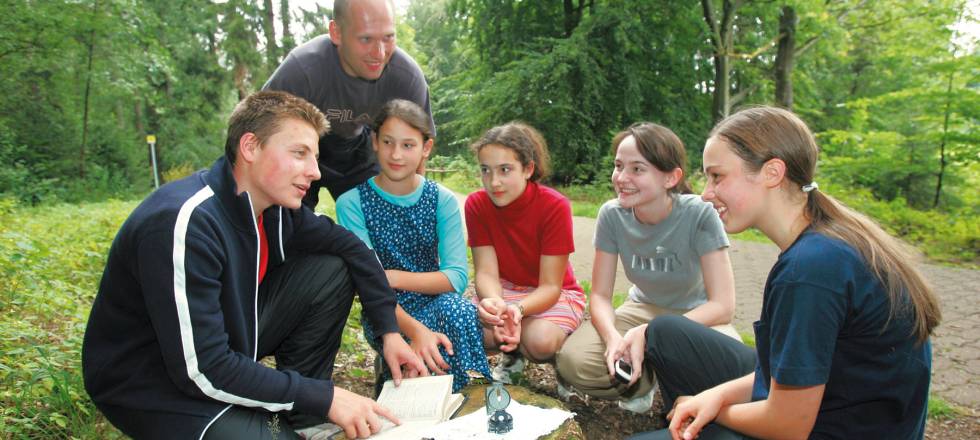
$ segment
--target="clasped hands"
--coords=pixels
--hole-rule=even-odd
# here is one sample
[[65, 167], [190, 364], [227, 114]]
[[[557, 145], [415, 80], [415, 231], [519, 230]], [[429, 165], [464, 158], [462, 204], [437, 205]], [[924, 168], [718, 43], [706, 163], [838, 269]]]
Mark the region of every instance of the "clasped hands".
[[507, 304], [501, 297], [483, 298], [478, 305], [478, 315], [482, 324], [492, 330], [494, 341], [502, 352], [512, 352], [519, 346], [521, 335], [521, 322], [524, 316], [519, 307], [514, 304]]

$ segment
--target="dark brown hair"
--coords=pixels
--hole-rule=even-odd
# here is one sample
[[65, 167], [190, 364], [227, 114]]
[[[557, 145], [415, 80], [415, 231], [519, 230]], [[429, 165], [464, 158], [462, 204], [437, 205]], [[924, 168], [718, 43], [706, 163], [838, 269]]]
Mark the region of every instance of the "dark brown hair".
[[546, 141], [536, 129], [522, 122], [514, 121], [495, 127], [488, 130], [475, 142], [471, 145], [471, 149], [478, 154], [483, 147], [493, 144], [502, 146], [513, 150], [517, 156], [519, 161], [524, 169], [534, 163], [534, 170], [529, 180], [537, 182], [546, 177], [550, 172], [550, 158]]
[[650, 163], [661, 172], [668, 173], [679, 167], [682, 171], [682, 177], [669, 191], [673, 193], [688, 194], [693, 193], [686, 179], [687, 173], [687, 162], [686, 151], [682, 141], [669, 128], [650, 122], [639, 122], [631, 125], [626, 129], [616, 134], [612, 141], [612, 149], [614, 156], [622, 141], [632, 135], [642, 156]]
[[423, 142], [433, 138], [433, 130], [430, 124], [430, 119], [427, 112], [417, 104], [411, 101], [400, 99], [393, 99], [384, 105], [374, 119], [373, 124], [373, 129], [375, 133], [379, 132], [381, 127], [388, 118], [393, 117], [398, 118], [421, 133], [423, 138]]
[[773, 107], [755, 107], [740, 111], [719, 122], [711, 132], [709, 137], [716, 137], [727, 144], [731, 150], [743, 160], [747, 171], [757, 173], [770, 159], [781, 159], [786, 165], [786, 179], [792, 184], [790, 189], [807, 198], [804, 212], [813, 230], [848, 243], [857, 250], [888, 292], [890, 307], [890, 318], [899, 314], [913, 317], [913, 334], [919, 342], [923, 342], [940, 322], [941, 312], [936, 296], [914, 264], [914, 255], [903, 243], [887, 234], [873, 220], [847, 207], [830, 196], [816, 189], [806, 192], [802, 192], [802, 186], [811, 184], [814, 179], [818, 154], [818, 148], [812, 133], [803, 121], [790, 111]]
[[225, 156], [232, 165], [236, 162], [239, 142], [242, 136], [248, 133], [253, 133], [261, 144], [278, 131], [282, 120], [292, 118], [305, 122], [312, 126], [319, 136], [323, 136], [329, 129], [329, 124], [322, 113], [313, 105], [303, 99], [285, 92], [277, 91], [260, 91], [248, 96], [237, 104], [229, 119], [225, 150]]

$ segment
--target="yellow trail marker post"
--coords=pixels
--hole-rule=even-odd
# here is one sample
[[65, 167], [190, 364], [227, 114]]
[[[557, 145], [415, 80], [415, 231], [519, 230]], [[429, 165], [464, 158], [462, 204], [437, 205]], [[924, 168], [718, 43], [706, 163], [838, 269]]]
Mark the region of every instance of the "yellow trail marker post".
[[146, 135], [146, 140], [149, 146], [154, 178], [155, 188], [159, 188], [159, 180], [155, 150], [156, 136], [152, 134]]

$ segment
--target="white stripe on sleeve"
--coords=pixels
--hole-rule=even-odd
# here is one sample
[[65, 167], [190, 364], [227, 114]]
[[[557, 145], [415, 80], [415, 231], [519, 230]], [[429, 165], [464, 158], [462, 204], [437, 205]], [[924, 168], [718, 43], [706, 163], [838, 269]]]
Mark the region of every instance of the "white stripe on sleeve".
[[259, 401], [235, 395], [215, 388], [209, 380], [199, 369], [192, 324], [188, 303], [185, 266], [186, 238], [189, 222], [192, 214], [196, 207], [214, 195], [213, 189], [206, 186], [185, 202], [178, 214], [174, 232], [173, 262], [174, 272], [174, 293], [177, 310], [181, 341], [184, 354], [187, 375], [205, 395], [217, 400], [233, 404], [250, 407], [261, 407], [273, 412], [293, 409], [293, 403], [272, 403]]

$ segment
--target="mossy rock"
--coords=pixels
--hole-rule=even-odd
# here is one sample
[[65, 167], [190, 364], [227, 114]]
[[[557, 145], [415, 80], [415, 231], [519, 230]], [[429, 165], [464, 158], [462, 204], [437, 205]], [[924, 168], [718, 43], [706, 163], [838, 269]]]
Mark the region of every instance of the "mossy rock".
[[[542, 408], [555, 408], [567, 411], [569, 410], [558, 400], [548, 396], [536, 393], [524, 387], [515, 385], [506, 385], [507, 390], [513, 399], [523, 404], [536, 406]], [[485, 384], [476, 384], [465, 387], [460, 391], [468, 398], [458, 413], [462, 416], [484, 408], [486, 390], [489, 385]], [[585, 439], [583, 431], [574, 418], [569, 418], [556, 430], [549, 435], [540, 438], [546, 440]]]

